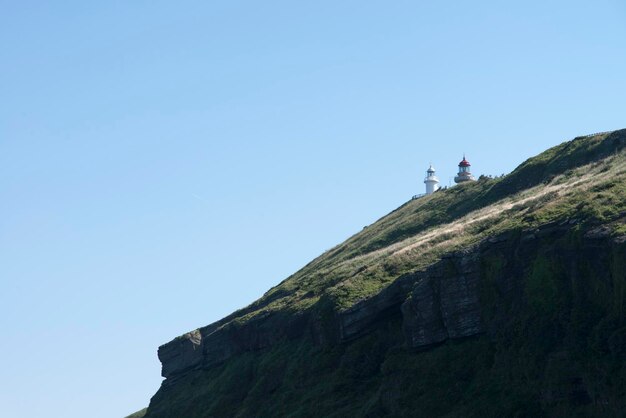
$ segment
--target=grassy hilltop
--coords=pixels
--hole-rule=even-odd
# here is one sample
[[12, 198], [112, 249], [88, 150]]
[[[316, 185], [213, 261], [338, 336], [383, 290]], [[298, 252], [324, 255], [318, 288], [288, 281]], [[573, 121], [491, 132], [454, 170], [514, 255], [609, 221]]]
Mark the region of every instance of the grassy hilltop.
[[524, 162], [510, 175], [495, 179], [483, 178], [476, 182], [463, 184], [420, 199], [410, 201], [341, 244], [328, 251], [268, 292], [259, 300], [246, 309], [238, 319], [244, 319], [274, 309], [304, 309], [317, 302], [321, 295], [329, 295], [340, 307], [347, 307], [355, 302], [376, 292], [403, 273], [428, 265], [444, 253], [479, 241], [485, 237], [506, 230], [524, 227], [530, 228], [564, 217], [576, 216], [587, 222], [607, 222], [624, 212], [626, 203], [626, 186], [624, 171], [624, 155], [618, 154], [611, 141], [605, 141], [607, 134], [566, 142]]
[[[145, 417], [178, 417], [449, 416], [618, 416], [626, 405], [626, 243], [626, 130], [573, 139], [526, 161], [506, 177], [480, 179], [410, 201], [322, 255], [266, 293], [261, 299], [216, 323], [168, 343], [164, 364], [177, 363], [151, 402]], [[432, 321], [423, 315], [435, 312]], [[478, 323], [472, 332], [467, 323]], [[427, 343], [418, 343], [425, 334]]]

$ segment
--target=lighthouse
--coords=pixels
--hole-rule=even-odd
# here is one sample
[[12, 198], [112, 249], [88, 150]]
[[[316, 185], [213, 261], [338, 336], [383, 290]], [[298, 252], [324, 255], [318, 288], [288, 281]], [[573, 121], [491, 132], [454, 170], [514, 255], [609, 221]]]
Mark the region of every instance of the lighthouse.
[[463, 159], [459, 164], [459, 171], [457, 175], [454, 179], [455, 183], [461, 183], [469, 181], [474, 181], [475, 179], [473, 175], [471, 174], [470, 169], [471, 165], [466, 159], [464, 154]]
[[428, 169], [426, 173], [427, 173], [424, 182], [426, 186], [426, 195], [429, 195], [440, 188], [439, 184], [439, 180], [437, 176], [435, 174], [435, 170], [431, 164]]

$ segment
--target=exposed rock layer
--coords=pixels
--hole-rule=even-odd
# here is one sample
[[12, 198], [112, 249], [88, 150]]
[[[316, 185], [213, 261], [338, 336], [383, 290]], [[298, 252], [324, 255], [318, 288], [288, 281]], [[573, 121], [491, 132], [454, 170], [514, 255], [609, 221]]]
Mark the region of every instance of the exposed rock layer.
[[[208, 327], [185, 335], [160, 348], [159, 352], [167, 379], [151, 403], [147, 418], [171, 418], [181, 416], [205, 417], [199, 408], [194, 409], [194, 403], [206, 395], [196, 385], [233, 356], [241, 357], [245, 352], [263, 353], [290, 340], [309, 339], [323, 345], [350, 345], [373, 334], [378, 344], [384, 344], [385, 329], [399, 322], [403, 330], [405, 348], [424, 350], [449, 340], [462, 339], [483, 334], [487, 340], [496, 341], [519, 327], [520, 317], [535, 312], [547, 317], [556, 309], [533, 296], [532, 292], [547, 293], [556, 290], [564, 294], [580, 292], [579, 299], [590, 291], [618, 292], [620, 284], [626, 281], [622, 264], [626, 261], [626, 239], [610, 235], [602, 225], [581, 230], [575, 221], [564, 220], [534, 230], [510, 232], [487, 240], [466, 251], [449, 254], [425, 270], [404, 275], [377, 295], [323, 320], [320, 312], [313, 309], [298, 315], [270, 315], [258, 317], [242, 325], [230, 324]], [[556, 328], [551, 334], [532, 337], [555, 342], [554, 350], [545, 356], [545, 382], [534, 399], [548, 406], [565, 402], [581, 406], [607, 402], [616, 395], [594, 393], [575, 351], [561, 340], [569, 338]], [[398, 403], [406, 389], [406, 377], [388, 372], [380, 377], [377, 403], [369, 416], [407, 416]], [[268, 397], [283, 384], [285, 370], [280, 367], [256, 376], [255, 366], [246, 371], [254, 384], [266, 388]], [[604, 340], [608, 351], [618, 356], [626, 355], [625, 331], [610, 330]], [[380, 373], [380, 365], [363, 372], [369, 356], [377, 357], [377, 349], [375, 344], [364, 352], [368, 355], [355, 361], [357, 373]], [[546, 299], [562, 308], [572, 296]], [[606, 301], [607, 309], [618, 309], [623, 298]], [[322, 327], [327, 335], [328, 327], [333, 328], [332, 339], [319, 335]], [[567, 321], [587, 321], [577, 318], [573, 307]], [[548, 270], [538, 269], [543, 260], [549, 260]], [[538, 304], [529, 310], [528, 304]]]
[[[502, 305], [514, 297], [513, 293], [523, 291], [522, 279], [541, 245], [563, 236], [576, 226], [566, 221], [559, 224], [550, 224], [536, 230], [493, 237], [466, 251], [449, 254], [427, 269], [402, 276], [375, 296], [360, 302], [349, 309], [333, 313], [333, 319], [322, 324], [312, 309], [298, 314], [260, 315], [242, 324], [230, 323], [217, 323], [186, 334], [160, 347], [158, 354], [163, 366], [162, 373], [165, 378], [174, 378], [193, 369], [212, 367], [239, 353], [263, 349], [285, 338], [296, 338], [308, 333], [317, 341], [330, 341], [319, 334], [324, 327], [325, 333], [335, 335], [331, 343], [347, 342], [371, 332], [378, 322], [401, 314], [407, 345], [414, 348], [422, 348], [451, 339], [465, 338], [496, 328], [495, 323], [505, 321], [503, 307], [498, 305], [500, 316], [491, 318], [486, 324], [486, 315], [480, 300], [481, 280], [493, 273], [484, 270], [484, 259], [496, 257], [504, 261], [501, 267], [490, 280], [499, 295]], [[611, 239], [602, 228], [588, 230], [582, 250], [587, 258], [601, 265], [607, 260], [597, 260], [596, 251], [609, 252], [610, 245], [617, 245], [619, 239]], [[582, 254], [572, 254], [572, 263]]]
[[[215, 323], [186, 334], [159, 348], [165, 382], [151, 401], [147, 418], [327, 416], [621, 416], [626, 404], [623, 389], [626, 385], [626, 225], [626, 156], [617, 153], [626, 146], [626, 130], [568, 141], [524, 163], [509, 176], [457, 187], [424, 200], [411, 201], [313, 261], [251, 305]], [[476, 245], [477, 238], [491, 235]], [[463, 245], [468, 249], [454, 252]]]

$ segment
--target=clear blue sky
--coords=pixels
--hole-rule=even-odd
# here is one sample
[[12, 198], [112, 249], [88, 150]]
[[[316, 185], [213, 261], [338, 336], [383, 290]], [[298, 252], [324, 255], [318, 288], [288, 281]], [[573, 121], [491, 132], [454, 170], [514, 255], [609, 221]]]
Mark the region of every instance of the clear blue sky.
[[0, 414], [7, 417], [118, 418], [144, 407], [161, 382], [156, 347], [182, 333], [211, 322], [252, 301], [314, 257], [424, 190], [423, 173], [431, 160], [446, 184], [465, 151], [476, 174], [502, 174], [543, 149], [578, 135], [626, 127], [626, 7], [623, 1], [438, 2], [396, 1], [63, 1], [0, 0], [0, 359]]

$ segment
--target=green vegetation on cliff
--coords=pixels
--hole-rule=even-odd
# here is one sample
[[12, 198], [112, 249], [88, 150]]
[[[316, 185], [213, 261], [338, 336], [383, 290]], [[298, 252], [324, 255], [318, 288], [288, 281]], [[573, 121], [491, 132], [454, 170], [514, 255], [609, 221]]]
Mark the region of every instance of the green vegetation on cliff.
[[143, 418], [145, 415], [147, 411], [147, 408], [145, 408], [128, 416], [125, 418]]
[[[474, 416], [621, 416], [626, 404], [626, 187], [626, 130], [568, 141], [524, 162], [513, 173], [497, 179], [484, 178], [411, 201], [319, 257], [274, 288], [256, 302], [215, 325], [190, 350], [202, 350], [203, 359], [167, 378], [151, 402], [146, 418], [377, 416], [469, 417]], [[435, 344], [421, 345], [409, 341], [410, 333], [445, 333]], [[303, 317], [305, 331], [279, 333], [295, 317]], [[480, 330], [454, 335], [459, 329], [467, 331], [473, 317], [480, 317]], [[476, 284], [478, 311], [472, 311], [473, 280]], [[453, 280], [456, 287], [439, 287], [438, 281]], [[422, 315], [436, 306], [433, 322]], [[211, 362], [211, 355], [228, 351], [219, 361]], [[210, 340], [224, 329], [226, 337]], [[218, 340], [220, 351], [211, 346]], [[352, 326], [359, 332], [345, 331]]]
[[621, 150], [626, 146], [622, 135], [601, 134], [596, 136], [578, 138], [554, 147], [526, 161], [510, 174], [500, 178], [481, 178], [478, 182], [464, 184], [438, 192], [430, 196], [410, 201], [341, 244], [328, 251], [271, 290], [241, 313], [239, 321], [267, 311], [289, 309], [299, 310], [309, 308], [323, 295], [331, 297], [338, 307], [347, 308], [357, 301], [372, 295], [404, 273], [418, 269], [430, 264], [444, 253], [478, 242], [484, 237], [515, 228], [530, 228], [565, 217], [577, 217], [586, 222], [608, 222], [620, 215], [626, 208], [626, 160]]

